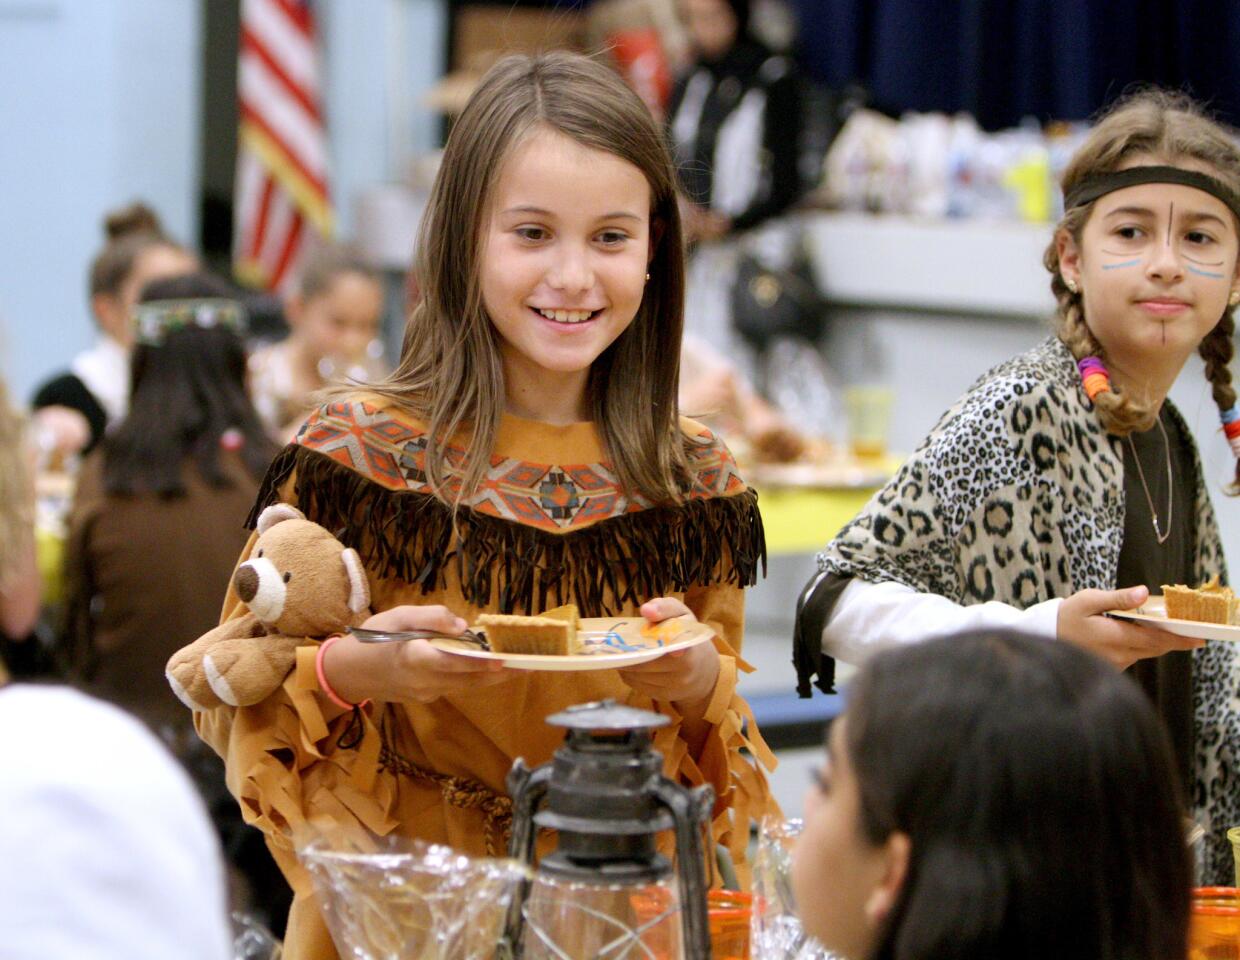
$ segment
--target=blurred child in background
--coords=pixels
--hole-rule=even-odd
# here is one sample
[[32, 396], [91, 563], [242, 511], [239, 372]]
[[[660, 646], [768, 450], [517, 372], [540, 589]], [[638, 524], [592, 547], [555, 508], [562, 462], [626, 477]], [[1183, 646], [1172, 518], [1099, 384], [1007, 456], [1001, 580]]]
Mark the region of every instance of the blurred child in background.
[[128, 402], [130, 353], [133, 345], [130, 313], [145, 285], [155, 279], [186, 274], [198, 268], [196, 257], [167, 236], [155, 212], [139, 201], [106, 216], [104, 226], [108, 242], [92, 262], [89, 279], [90, 307], [101, 334], [95, 346], [74, 358], [69, 369], [52, 377], [37, 389], [32, 401], [36, 437], [44, 454], [62, 456], [94, 449], [107, 427], [124, 418]]
[[347, 378], [370, 380], [384, 372], [378, 360], [382, 356], [381, 325], [384, 308], [384, 291], [378, 275], [358, 257], [344, 248], [328, 246], [310, 253], [300, 274], [297, 293], [288, 300], [285, 307], [290, 333], [284, 341], [256, 350], [250, 361], [251, 387], [256, 408], [271, 436], [284, 440], [313, 408], [313, 394], [331, 381]]
[[39, 659], [38, 642], [31, 636], [40, 611], [40, 576], [36, 560], [34, 532], [34, 491], [31, 474], [31, 462], [23, 418], [10, 405], [6, 385], [0, 380], [0, 683], [9, 672], [15, 675], [36, 671], [29, 668]]

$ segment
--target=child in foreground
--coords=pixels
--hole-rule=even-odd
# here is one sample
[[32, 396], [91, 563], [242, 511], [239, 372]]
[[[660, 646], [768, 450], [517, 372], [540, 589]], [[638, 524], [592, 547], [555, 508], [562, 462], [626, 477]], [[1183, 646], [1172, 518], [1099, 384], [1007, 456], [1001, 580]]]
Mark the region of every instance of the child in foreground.
[[1184, 960], [1187, 948], [1191, 868], [1181, 811], [1183, 804], [1165, 731], [1138, 686], [1074, 646], [1006, 632], [951, 636], [880, 654], [865, 666], [850, 686], [847, 710], [831, 725], [825, 763], [807, 797], [805, 827], [794, 852], [793, 885], [805, 929], [847, 960], [993, 960]]

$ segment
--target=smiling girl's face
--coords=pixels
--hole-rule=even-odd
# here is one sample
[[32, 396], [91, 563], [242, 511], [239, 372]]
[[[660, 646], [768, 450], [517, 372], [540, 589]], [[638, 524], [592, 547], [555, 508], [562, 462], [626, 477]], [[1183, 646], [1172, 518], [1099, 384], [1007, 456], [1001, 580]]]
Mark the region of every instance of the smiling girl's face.
[[1153, 183], [1119, 189], [1098, 199], [1084, 227], [1078, 244], [1065, 234], [1060, 237], [1060, 267], [1065, 280], [1075, 281], [1081, 292], [1086, 321], [1114, 367], [1133, 376], [1138, 371], [1164, 366], [1178, 368], [1221, 318], [1237, 280], [1238, 243], [1235, 218], [1227, 206], [1213, 195], [1185, 185]]
[[555, 398], [558, 409], [576, 408], [574, 419], [587, 419], [586, 388], [590, 366], [629, 326], [641, 305], [650, 251], [651, 187], [638, 167], [612, 154], [589, 148], [549, 128], [538, 128], [516, 146], [502, 168], [483, 229], [480, 282], [484, 308], [502, 339], [500, 347], [510, 411], [535, 411], [548, 407], [544, 400]]

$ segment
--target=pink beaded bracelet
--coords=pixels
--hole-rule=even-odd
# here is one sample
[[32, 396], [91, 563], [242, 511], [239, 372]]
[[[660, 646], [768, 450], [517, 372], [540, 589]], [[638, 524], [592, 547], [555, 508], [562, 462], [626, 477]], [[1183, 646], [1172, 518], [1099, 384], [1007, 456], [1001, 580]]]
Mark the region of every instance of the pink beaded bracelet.
[[324, 639], [320, 644], [315, 657], [315, 671], [320, 690], [334, 705], [346, 710], [353, 710], [357, 708], [363, 708], [372, 702], [369, 698], [357, 704], [351, 703], [345, 700], [336, 693], [325, 677], [324, 660], [327, 650], [336, 642], [343, 638], [338, 634]]

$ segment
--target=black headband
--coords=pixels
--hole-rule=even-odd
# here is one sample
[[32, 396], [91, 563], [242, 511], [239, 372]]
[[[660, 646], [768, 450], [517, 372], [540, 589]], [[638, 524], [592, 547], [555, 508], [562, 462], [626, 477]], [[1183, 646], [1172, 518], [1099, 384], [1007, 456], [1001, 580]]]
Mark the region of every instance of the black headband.
[[1203, 191], [1222, 201], [1240, 220], [1240, 197], [1217, 178], [1198, 171], [1163, 165], [1151, 165], [1128, 168], [1124, 170], [1094, 175], [1085, 178], [1072, 187], [1065, 195], [1065, 211], [1088, 203], [1114, 191], [1137, 185], [1151, 183], [1167, 183], [1183, 185]]

